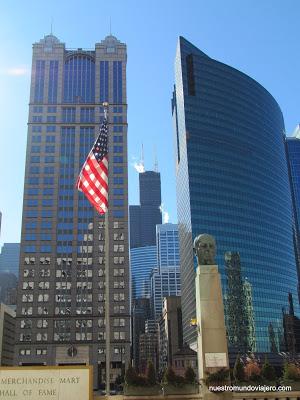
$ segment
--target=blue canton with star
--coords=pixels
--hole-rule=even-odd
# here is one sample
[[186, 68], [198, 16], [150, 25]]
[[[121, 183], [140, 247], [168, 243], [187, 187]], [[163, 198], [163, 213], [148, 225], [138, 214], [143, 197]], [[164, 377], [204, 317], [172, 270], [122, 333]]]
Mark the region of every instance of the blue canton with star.
[[98, 163], [101, 162], [104, 157], [108, 152], [108, 133], [107, 120], [105, 119], [100, 129], [100, 133], [92, 149], [92, 151]]

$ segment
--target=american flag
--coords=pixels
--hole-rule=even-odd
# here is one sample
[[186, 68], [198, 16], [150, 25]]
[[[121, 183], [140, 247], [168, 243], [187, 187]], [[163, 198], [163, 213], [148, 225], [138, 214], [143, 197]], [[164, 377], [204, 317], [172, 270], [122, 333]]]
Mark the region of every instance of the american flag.
[[79, 191], [83, 192], [86, 197], [100, 214], [104, 214], [108, 208], [108, 128], [107, 119], [105, 117], [101, 126], [99, 135], [86, 159], [86, 160], [77, 179], [76, 186]]

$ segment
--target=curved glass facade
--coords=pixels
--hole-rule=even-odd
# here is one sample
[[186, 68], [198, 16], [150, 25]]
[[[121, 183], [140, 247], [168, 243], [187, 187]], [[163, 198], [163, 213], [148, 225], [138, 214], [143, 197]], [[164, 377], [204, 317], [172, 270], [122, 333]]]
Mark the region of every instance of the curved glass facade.
[[[282, 309], [288, 306], [289, 291], [297, 299], [297, 277], [292, 235], [292, 217], [291, 196], [283, 138], [284, 124], [281, 110], [272, 96], [258, 83], [240, 71], [212, 59], [183, 38], [180, 38], [175, 61], [175, 88], [172, 102], [174, 125], [176, 137], [178, 219], [180, 238], [182, 293], [182, 308], [185, 341], [194, 344], [196, 336], [195, 328], [189, 326], [190, 319], [195, 316], [194, 271], [192, 241], [199, 233], [210, 233], [217, 239], [217, 263], [221, 272], [225, 309], [229, 277], [226, 273], [225, 253], [234, 252], [239, 254], [242, 278], [247, 286], [251, 285], [252, 328], [255, 344], [252, 350], [263, 351], [284, 350], [284, 336], [282, 320]], [[245, 305], [249, 299], [245, 293]], [[294, 310], [299, 310], [298, 303]]]

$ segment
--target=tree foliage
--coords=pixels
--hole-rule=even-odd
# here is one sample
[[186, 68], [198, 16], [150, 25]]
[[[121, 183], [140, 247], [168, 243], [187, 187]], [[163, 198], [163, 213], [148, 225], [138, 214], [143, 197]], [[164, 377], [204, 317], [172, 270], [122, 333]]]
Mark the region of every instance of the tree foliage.
[[287, 380], [298, 381], [300, 380], [300, 372], [298, 367], [293, 363], [286, 363], [284, 366], [283, 374], [283, 378]]
[[191, 384], [195, 383], [196, 379], [196, 374], [194, 370], [191, 366], [188, 366], [185, 371], [184, 377], [186, 382], [186, 383]]
[[156, 375], [154, 366], [152, 361], [149, 361], [147, 367], [147, 374], [146, 374], [149, 386], [150, 385], [155, 385], [156, 383]]
[[267, 358], [268, 357], [266, 357], [263, 365], [261, 370], [261, 374], [263, 377], [264, 378], [269, 381], [274, 381], [276, 378], [276, 373], [274, 368], [269, 362]]
[[244, 381], [245, 379], [245, 373], [244, 366], [239, 355], [238, 355], [235, 362], [233, 370], [233, 374], [235, 381], [240, 382]]
[[258, 364], [256, 360], [253, 359], [248, 362], [247, 363], [245, 367], [245, 374], [248, 380], [253, 381], [257, 381], [259, 378], [260, 380], [261, 373], [261, 369]]

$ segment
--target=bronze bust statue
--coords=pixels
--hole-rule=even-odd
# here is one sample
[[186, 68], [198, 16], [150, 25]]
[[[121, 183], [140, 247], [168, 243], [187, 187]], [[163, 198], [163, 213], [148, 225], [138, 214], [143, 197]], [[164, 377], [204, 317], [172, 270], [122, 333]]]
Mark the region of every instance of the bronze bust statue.
[[195, 238], [193, 248], [198, 260], [198, 265], [215, 265], [216, 247], [216, 243], [214, 237], [208, 234], [200, 234]]

